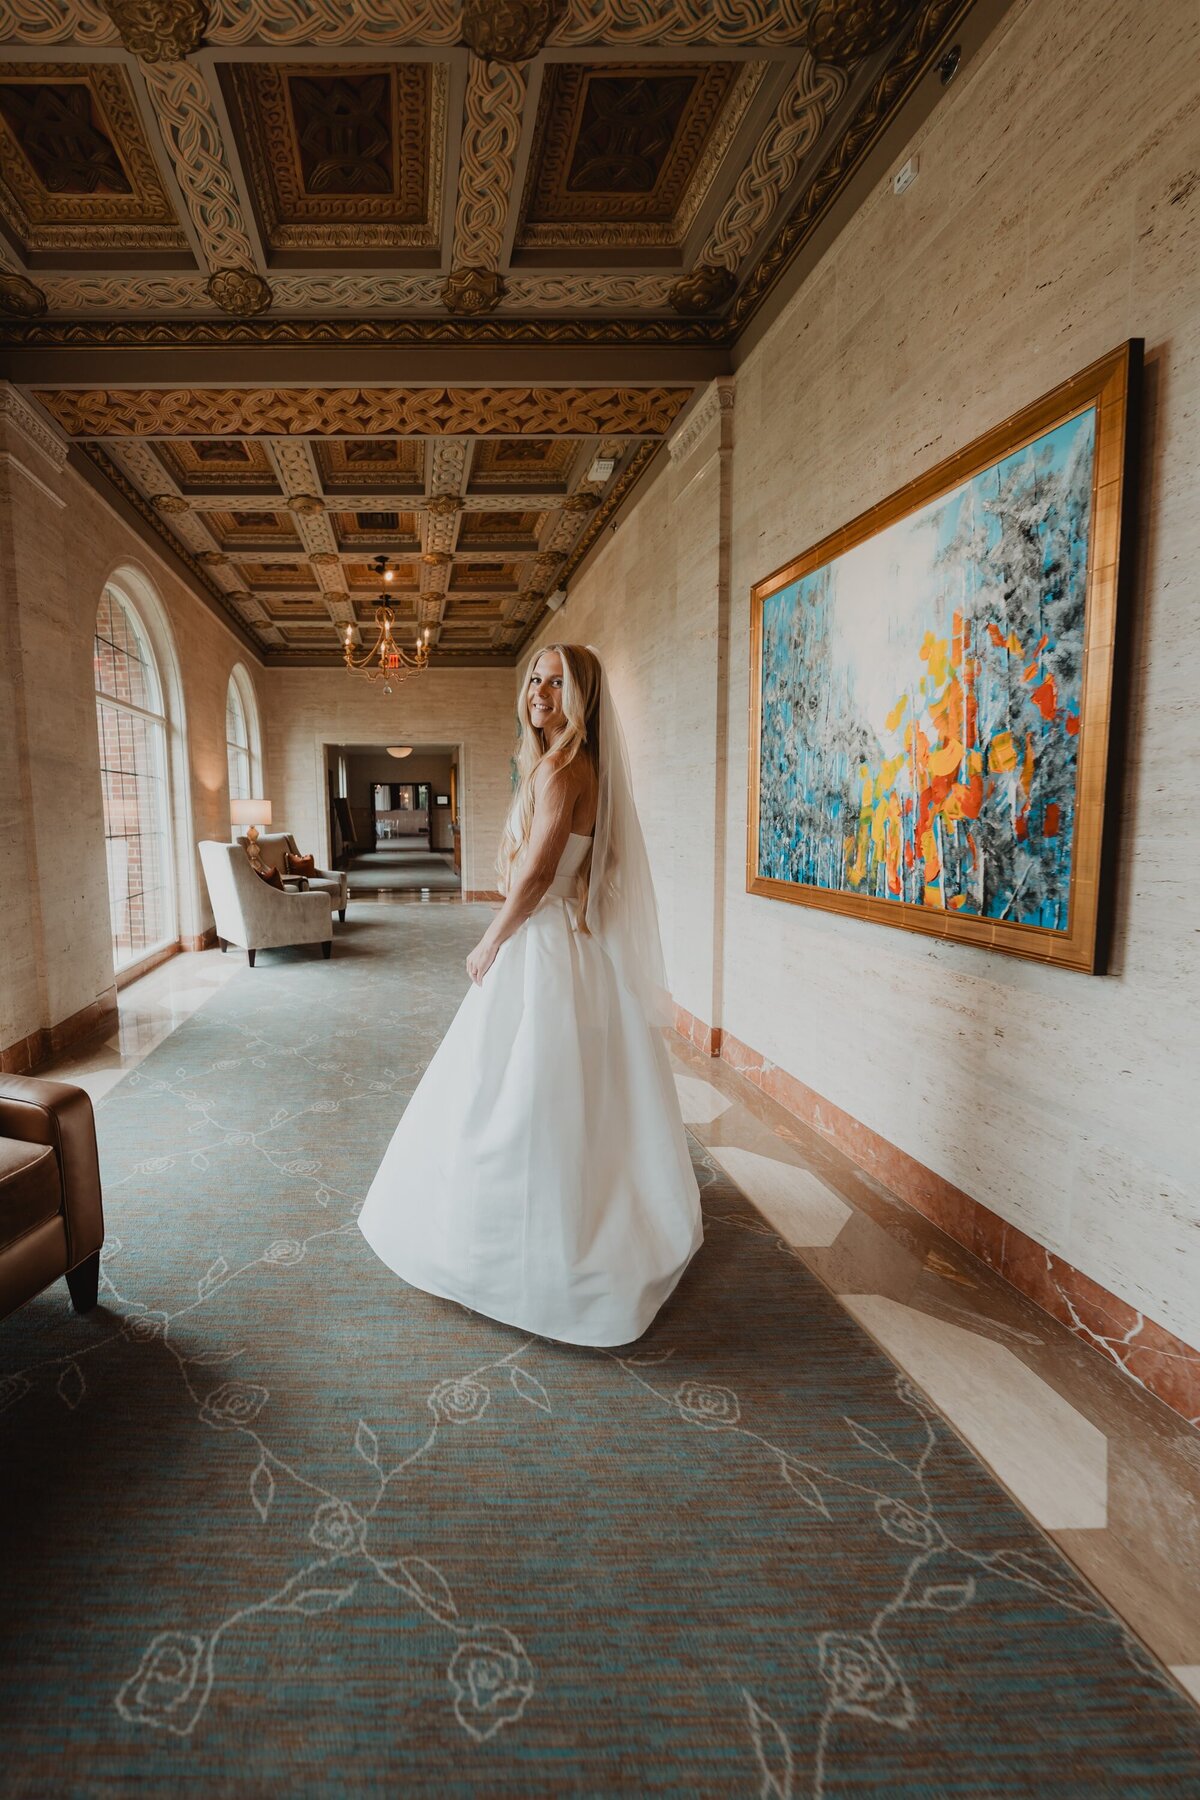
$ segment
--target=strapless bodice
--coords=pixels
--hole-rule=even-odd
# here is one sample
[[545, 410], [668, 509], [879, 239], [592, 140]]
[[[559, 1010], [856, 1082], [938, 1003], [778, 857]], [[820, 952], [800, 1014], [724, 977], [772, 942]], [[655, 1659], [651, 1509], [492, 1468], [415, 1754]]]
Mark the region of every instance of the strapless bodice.
[[591, 836], [572, 832], [569, 836], [559, 861], [554, 877], [547, 891], [547, 896], [568, 899], [576, 898], [578, 890], [578, 875], [590, 850], [593, 841]]

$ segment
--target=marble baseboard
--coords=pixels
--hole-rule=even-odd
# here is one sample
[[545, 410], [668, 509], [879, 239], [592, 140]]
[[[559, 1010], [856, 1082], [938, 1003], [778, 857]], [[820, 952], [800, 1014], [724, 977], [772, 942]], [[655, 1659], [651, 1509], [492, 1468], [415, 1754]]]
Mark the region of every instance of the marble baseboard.
[[216, 947], [218, 941], [215, 926], [211, 926], [199, 935], [180, 938], [180, 949], [187, 952], [199, 952]]
[[1019, 1229], [730, 1034], [676, 1006], [676, 1033], [703, 1053], [721, 1059], [899, 1197], [1178, 1414], [1200, 1425], [1200, 1352], [1048, 1250]]
[[50, 1027], [43, 1027], [0, 1049], [0, 1073], [26, 1074], [35, 1072], [41, 1065], [58, 1056], [75, 1044], [105, 1028], [112, 1028], [118, 1017], [117, 989], [114, 985], [94, 1001], [66, 1019]]
[[497, 890], [465, 890], [462, 895], [463, 902], [486, 902], [503, 903], [504, 896]]

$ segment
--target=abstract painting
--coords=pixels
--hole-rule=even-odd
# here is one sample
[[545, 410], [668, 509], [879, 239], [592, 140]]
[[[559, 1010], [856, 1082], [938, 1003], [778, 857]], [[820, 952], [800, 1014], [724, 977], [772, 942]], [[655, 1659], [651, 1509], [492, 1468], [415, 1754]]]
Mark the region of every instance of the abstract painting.
[[1105, 776], [1108, 763], [1121, 532], [1131, 486], [1126, 476], [1138, 345], [1127, 345], [755, 587], [752, 596], [752, 742], [748, 879], [749, 890], [1087, 969], [1097, 967]]

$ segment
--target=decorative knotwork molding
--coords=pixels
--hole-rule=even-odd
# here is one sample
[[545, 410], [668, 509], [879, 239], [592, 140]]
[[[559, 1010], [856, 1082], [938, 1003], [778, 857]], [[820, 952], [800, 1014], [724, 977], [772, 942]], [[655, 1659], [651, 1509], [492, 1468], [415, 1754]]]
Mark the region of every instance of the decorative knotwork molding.
[[211, 45], [238, 45], [260, 41], [275, 48], [302, 45], [336, 46], [351, 43], [374, 45], [412, 44], [452, 46], [460, 41], [462, 26], [462, 0], [352, 0], [238, 0], [214, 0], [205, 37]]
[[463, 508], [462, 497], [456, 492], [440, 492], [423, 502], [425, 508], [431, 515], [445, 517], [456, 516]]
[[494, 271], [500, 262], [506, 221], [514, 183], [514, 170], [527, 86], [525, 72], [512, 66], [471, 57], [465, 97], [452, 260], [452, 266]]
[[548, 42], [554, 47], [579, 46], [603, 42], [625, 45], [747, 45], [756, 43], [791, 44], [804, 41], [811, 0], [640, 0], [633, 6], [626, 0], [571, 0], [566, 17], [551, 33]]
[[237, 191], [224, 156], [221, 134], [208, 89], [200, 72], [188, 63], [143, 64], [143, 73], [187, 208], [210, 271], [252, 269], [255, 257]]
[[110, 455], [128, 478], [147, 496], [178, 493], [178, 486], [153, 448], [136, 440], [128, 440], [111, 445]]
[[6, 382], [0, 382], [0, 424], [6, 424], [19, 432], [28, 443], [42, 453], [57, 471], [65, 465], [69, 452], [69, 445], [63, 441], [56, 430], [42, 414], [14, 388]]
[[145, 62], [154, 63], [180, 60], [199, 48], [208, 12], [208, 0], [104, 0], [104, 7], [116, 27], [123, 47]]
[[432, 492], [461, 492], [469, 445], [465, 440], [444, 439], [431, 444], [429, 454], [428, 486]]
[[586, 435], [608, 433], [626, 436], [663, 435], [692, 394], [690, 388], [518, 388], [429, 388], [141, 389], [51, 389], [41, 393], [42, 403], [72, 436], [403, 435]]
[[[74, 316], [92, 314], [218, 312], [203, 274], [102, 276], [47, 274], [39, 277], [51, 314]], [[365, 311], [433, 311], [441, 308], [444, 283], [441, 278], [393, 276], [307, 276], [272, 273], [270, 286], [275, 310], [281, 314], [345, 312], [359, 316]], [[592, 312], [600, 309], [648, 311], [664, 308], [677, 277], [666, 275], [595, 275], [564, 277], [509, 276], [496, 303], [501, 312]], [[15, 258], [8, 265], [17, 272]], [[5, 255], [0, 242], [0, 263]]]
[[723, 413], [731, 412], [734, 404], [735, 385], [733, 377], [724, 377], [713, 381], [703, 393], [686, 420], [669, 439], [668, 450], [672, 462], [678, 462], [687, 457], [710, 428], [719, 422]]
[[323, 509], [318, 515], [301, 516], [296, 519], [298, 533], [310, 560], [319, 555], [333, 554], [336, 558], [337, 542], [331, 521]]
[[0, 41], [46, 46], [68, 43], [73, 45], [104, 46], [120, 43], [117, 29], [99, 0], [6, 0], [0, 11]]
[[504, 290], [504, 282], [495, 270], [461, 266], [455, 268], [442, 285], [441, 296], [444, 306], [453, 313], [472, 316], [495, 310]]
[[282, 439], [267, 445], [267, 453], [275, 469], [282, 491], [290, 498], [295, 495], [314, 497], [320, 493], [321, 484], [316, 462], [310, 446], [302, 440]]
[[459, 515], [457, 511], [450, 514], [437, 514], [426, 509], [421, 512], [420, 527], [422, 548], [426, 556], [454, 551], [459, 531]]
[[971, 8], [973, 0], [925, 0], [911, 30], [864, 95], [848, 124], [837, 133], [820, 167], [740, 289], [724, 323], [732, 335], [737, 333], [756, 310], [772, 285], [814, 231], [827, 210], [922, 73], [935, 49]]
[[806, 54], [741, 176], [699, 254], [698, 263], [723, 268], [736, 273], [770, 219], [782, 193], [794, 183], [802, 160], [812, 147], [846, 87], [846, 77], [840, 70], [819, 66]]

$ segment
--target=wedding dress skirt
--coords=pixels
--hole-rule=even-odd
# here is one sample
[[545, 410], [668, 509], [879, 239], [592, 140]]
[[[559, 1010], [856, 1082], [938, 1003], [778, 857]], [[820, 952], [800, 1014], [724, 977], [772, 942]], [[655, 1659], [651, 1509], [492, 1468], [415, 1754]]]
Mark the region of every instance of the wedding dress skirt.
[[409, 1102], [359, 1214], [360, 1229], [380, 1259], [410, 1284], [521, 1329], [574, 1344], [608, 1347], [633, 1341], [646, 1330], [702, 1241], [699, 1198], [665, 1046], [596, 938], [575, 930], [575, 879], [591, 840], [572, 833], [550, 890], [533, 915], [500, 949], [481, 986], [472, 986]]

